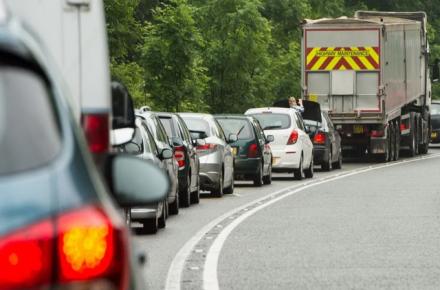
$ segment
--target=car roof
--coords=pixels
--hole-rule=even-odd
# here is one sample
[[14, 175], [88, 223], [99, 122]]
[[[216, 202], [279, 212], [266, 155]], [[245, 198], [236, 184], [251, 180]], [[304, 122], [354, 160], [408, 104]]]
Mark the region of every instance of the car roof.
[[188, 117], [204, 119], [212, 119], [215, 117], [211, 114], [205, 113], [197, 113], [187, 112], [179, 113], [179, 115], [182, 117]]
[[291, 108], [270, 107], [269, 107], [263, 107], [259, 108], [253, 108], [249, 109], [244, 113], [247, 114], [252, 114], [264, 112], [282, 113], [286, 114], [295, 113], [296, 111], [295, 109]]

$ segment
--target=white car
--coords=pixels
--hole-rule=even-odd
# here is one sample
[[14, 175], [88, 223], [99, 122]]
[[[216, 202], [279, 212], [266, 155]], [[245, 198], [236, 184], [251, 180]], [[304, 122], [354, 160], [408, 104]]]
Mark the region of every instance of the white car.
[[301, 115], [297, 110], [290, 108], [266, 107], [264, 108], [255, 108], [247, 110], [245, 114], [254, 116], [260, 123], [266, 135], [274, 135], [274, 141], [270, 145], [272, 149], [273, 156], [272, 167], [273, 172], [294, 172], [294, 178], [300, 180], [306, 177], [313, 177], [313, 144], [305, 131], [305, 127]]

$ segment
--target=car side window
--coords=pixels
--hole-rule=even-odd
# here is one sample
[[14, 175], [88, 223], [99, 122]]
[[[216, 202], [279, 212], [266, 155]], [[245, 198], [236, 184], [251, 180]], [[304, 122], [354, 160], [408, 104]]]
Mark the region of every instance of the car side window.
[[296, 121], [296, 123], [299, 129], [304, 131], [305, 130], [303, 122], [301, 115], [297, 112], [295, 117]]
[[258, 121], [255, 120], [253, 123], [253, 124], [255, 128], [257, 133], [257, 137], [260, 141], [264, 141], [265, 143], [266, 138], [264, 132], [261, 127]]
[[151, 153], [155, 154], [156, 156], [158, 153], [158, 149], [155, 143], [154, 139], [149, 130], [147, 126], [143, 123], [142, 125], [145, 130], [146, 134], [147, 132], [148, 139], [149, 139], [147, 143], [148, 143], [151, 149]]
[[162, 124], [159, 120], [158, 118], [153, 118], [155, 124], [157, 128], [157, 131], [158, 139], [164, 143], [168, 144], [170, 143], [168, 137], [164, 128]]
[[217, 137], [226, 141], [226, 138], [223, 130], [219, 124], [216, 120], [214, 120], [215, 128], [215, 130]]
[[335, 130], [333, 124], [330, 119], [328, 115], [324, 114], [324, 115], [328, 128], [333, 131]]

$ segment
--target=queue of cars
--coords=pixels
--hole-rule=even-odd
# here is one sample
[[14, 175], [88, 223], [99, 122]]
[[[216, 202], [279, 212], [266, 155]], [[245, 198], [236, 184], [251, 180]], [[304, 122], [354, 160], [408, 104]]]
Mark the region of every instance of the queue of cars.
[[[258, 116], [244, 115], [238, 116], [189, 113], [179, 114], [152, 112], [144, 107], [135, 112], [128, 91], [121, 83], [110, 81], [104, 32], [94, 39], [98, 44], [84, 56], [84, 62], [70, 63], [70, 49], [84, 49], [81, 45], [73, 47], [58, 44], [61, 38], [50, 38], [50, 33], [45, 33], [41, 43], [39, 35], [27, 30], [26, 25], [9, 13], [0, 0], [0, 128], [0, 269], [0, 289], [43, 289], [47, 288], [98, 289], [145, 289], [140, 266], [142, 259], [130, 249], [131, 240], [126, 223], [141, 222], [141, 232], [154, 233], [165, 226], [168, 214], [179, 214], [179, 208], [200, 202], [200, 190], [208, 190], [215, 196], [233, 193], [235, 179], [250, 179], [257, 186], [271, 183], [275, 157], [272, 152], [271, 143], [281, 142], [274, 124], [267, 123], [268, 128], [262, 127]], [[43, 25], [56, 13], [58, 21], [67, 21], [63, 13], [76, 13], [82, 17], [68, 19], [98, 21], [97, 26], [104, 31], [102, 6], [94, 5], [95, 1], [69, 1], [73, 8], [69, 9], [48, 0], [54, 4], [46, 15], [41, 11], [30, 12], [24, 1], [9, 1], [17, 14], [29, 15], [29, 22], [36, 21], [37, 33], [44, 33], [45, 29], [70, 28], [74, 26]], [[313, 162], [308, 159], [303, 162], [309, 166], [302, 172], [301, 168], [292, 168], [301, 175], [313, 173]], [[81, 41], [89, 34], [81, 34], [81, 30], [67, 34], [63, 41], [70, 37], [78, 37]], [[94, 70], [84, 70], [87, 63], [100, 71], [99, 76], [88, 78]], [[285, 112], [294, 117], [296, 123], [303, 121], [293, 108]], [[48, 49], [58, 55], [57, 64], [53, 63]], [[63, 77], [75, 74], [66, 87]], [[289, 146], [297, 142], [294, 135], [288, 138]], [[303, 124], [296, 127], [298, 134], [306, 129]], [[60, 64], [68, 64], [61, 73], [57, 70]], [[99, 63], [86, 62], [91, 58]]]

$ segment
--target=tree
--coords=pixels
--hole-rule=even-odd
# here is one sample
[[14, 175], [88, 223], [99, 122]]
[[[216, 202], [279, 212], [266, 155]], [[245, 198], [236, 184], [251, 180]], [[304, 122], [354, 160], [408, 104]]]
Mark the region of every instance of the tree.
[[271, 40], [271, 28], [269, 23], [260, 13], [260, 2], [255, 0], [210, 0], [202, 9], [201, 26], [206, 45], [203, 55], [210, 79], [206, 100], [214, 113], [223, 112], [240, 112], [252, 106], [265, 103], [265, 98], [271, 95], [266, 86], [262, 85], [267, 79], [270, 63], [270, 59], [268, 51]]
[[202, 99], [208, 80], [199, 51], [202, 44], [202, 39], [194, 20], [195, 8], [189, 5], [186, 0], [173, 0], [166, 4], [156, 7], [153, 13], [153, 21], [145, 23], [143, 34], [143, 43], [140, 48], [142, 55], [141, 63], [145, 71], [146, 90], [151, 96], [157, 109], [170, 111], [193, 110], [208, 110]]

